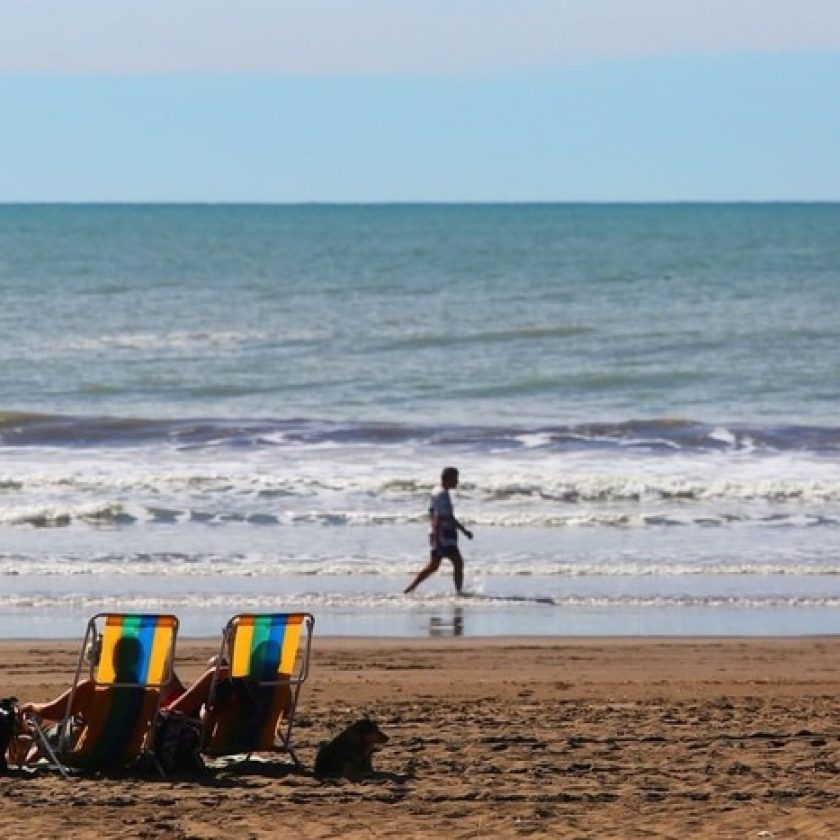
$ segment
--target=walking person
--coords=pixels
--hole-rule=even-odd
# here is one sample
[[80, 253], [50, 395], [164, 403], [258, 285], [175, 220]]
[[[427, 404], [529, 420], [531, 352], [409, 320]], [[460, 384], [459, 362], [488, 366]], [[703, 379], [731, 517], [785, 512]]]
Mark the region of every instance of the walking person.
[[458, 487], [459, 479], [459, 470], [450, 466], [443, 469], [441, 476], [441, 490], [431, 497], [429, 510], [430, 522], [430, 558], [428, 564], [418, 572], [413, 582], [403, 591], [407, 594], [411, 592], [421, 583], [437, 571], [443, 558], [448, 558], [453, 564], [453, 576], [456, 592], [461, 596], [463, 585], [463, 559], [458, 546], [458, 530], [471, 540], [473, 536], [472, 532], [464, 527], [455, 517], [453, 506], [449, 491]]

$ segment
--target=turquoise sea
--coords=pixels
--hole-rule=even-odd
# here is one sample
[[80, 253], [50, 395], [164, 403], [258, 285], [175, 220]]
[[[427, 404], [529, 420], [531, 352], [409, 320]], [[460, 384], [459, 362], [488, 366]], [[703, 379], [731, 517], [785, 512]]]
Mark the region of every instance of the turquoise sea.
[[[88, 615], [103, 609], [175, 611], [186, 635], [215, 635], [228, 615], [242, 609], [305, 608], [315, 613], [320, 633], [422, 636], [452, 634], [801, 634], [840, 630], [840, 204], [676, 205], [0, 205], [0, 631], [5, 636], [77, 636]], [[426, 556], [426, 505], [443, 465], [462, 469], [455, 510], [477, 535], [463, 546], [471, 598], [457, 600], [446, 568], [410, 597], [400, 593]]]

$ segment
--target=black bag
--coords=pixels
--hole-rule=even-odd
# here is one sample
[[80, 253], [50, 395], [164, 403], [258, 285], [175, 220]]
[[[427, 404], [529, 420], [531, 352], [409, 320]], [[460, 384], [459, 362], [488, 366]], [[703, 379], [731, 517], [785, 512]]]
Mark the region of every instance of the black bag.
[[168, 774], [179, 773], [203, 773], [206, 768], [200, 753], [202, 730], [200, 722], [178, 711], [161, 710], [156, 723], [153, 741], [153, 751], [164, 772]]
[[9, 745], [15, 733], [17, 707], [16, 709], [17, 698], [11, 697], [0, 699], [0, 772], [5, 772], [8, 768], [6, 757], [6, 753]]

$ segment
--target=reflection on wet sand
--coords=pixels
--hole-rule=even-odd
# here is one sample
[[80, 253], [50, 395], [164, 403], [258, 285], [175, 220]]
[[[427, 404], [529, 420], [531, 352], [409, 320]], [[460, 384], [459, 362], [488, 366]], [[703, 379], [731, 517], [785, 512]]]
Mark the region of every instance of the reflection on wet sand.
[[454, 607], [450, 616], [431, 616], [429, 622], [429, 635], [432, 637], [453, 637], [462, 636], [464, 631], [463, 614], [462, 608], [458, 607]]

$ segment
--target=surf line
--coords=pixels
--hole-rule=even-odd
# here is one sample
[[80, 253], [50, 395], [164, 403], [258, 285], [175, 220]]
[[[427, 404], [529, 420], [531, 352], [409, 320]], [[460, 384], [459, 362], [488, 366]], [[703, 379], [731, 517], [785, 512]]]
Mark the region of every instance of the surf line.
[[552, 606], [557, 606], [556, 602], [553, 598], [545, 596], [534, 596], [536, 597], [522, 596], [488, 595], [480, 593], [463, 592], [460, 597], [476, 600], [495, 602], [502, 602], [525, 603], [538, 604]]

